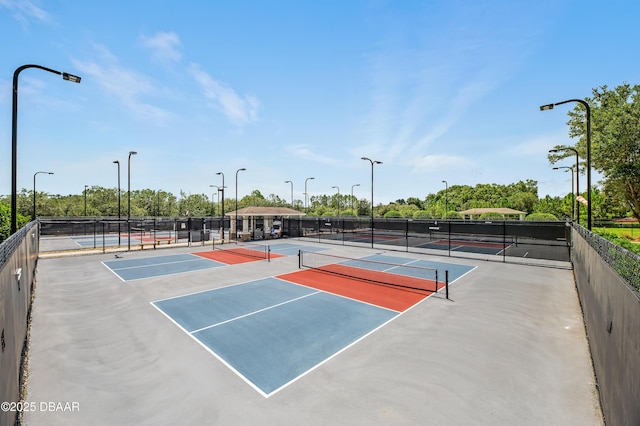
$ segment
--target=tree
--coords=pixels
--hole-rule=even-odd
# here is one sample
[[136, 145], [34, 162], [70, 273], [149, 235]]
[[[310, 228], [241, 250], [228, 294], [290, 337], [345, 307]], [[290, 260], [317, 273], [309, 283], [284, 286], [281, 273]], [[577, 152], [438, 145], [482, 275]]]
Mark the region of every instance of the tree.
[[[591, 164], [593, 169], [600, 172], [604, 177], [603, 184], [605, 192], [610, 194], [621, 192], [621, 197], [636, 219], [640, 220], [640, 86], [625, 83], [611, 90], [605, 85], [593, 90], [593, 98], [585, 98], [591, 109]], [[579, 103], [569, 114], [570, 137], [580, 138], [574, 147], [582, 160], [582, 167], [586, 167], [586, 138], [585, 109]], [[553, 164], [559, 159], [571, 156], [571, 152], [561, 151], [548, 157]]]
[[[10, 202], [2, 200], [0, 203], [0, 243], [6, 239], [10, 236], [11, 225], [11, 211]], [[28, 223], [28, 218], [17, 212], [17, 228], [20, 229]]]

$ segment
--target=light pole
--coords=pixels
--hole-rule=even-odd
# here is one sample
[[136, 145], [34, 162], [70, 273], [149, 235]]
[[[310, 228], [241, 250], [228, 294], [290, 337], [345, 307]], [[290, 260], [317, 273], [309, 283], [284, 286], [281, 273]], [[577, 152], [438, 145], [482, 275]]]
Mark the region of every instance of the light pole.
[[221, 209], [222, 230], [221, 233], [221, 244], [224, 244], [225, 224], [225, 207], [224, 202], [225, 198], [224, 193], [225, 186], [224, 181], [224, 173], [222, 172], [217, 172], [216, 175], [221, 175], [222, 177], [222, 185], [221, 190], [220, 188], [222, 194]]
[[575, 218], [575, 211], [576, 197], [573, 191], [574, 189], [574, 176], [573, 171], [574, 173], [574, 168], [573, 166], [569, 167], [563, 166], [561, 167], [554, 167], [553, 170], [570, 169], [572, 173], [572, 184], [571, 188], [572, 198], [572, 220], [576, 219]]
[[84, 215], [86, 218], [87, 214], [87, 191], [88, 185], [84, 185]]
[[131, 156], [136, 154], [138, 153], [134, 151], [130, 151], [128, 157], [128, 220], [130, 220], [131, 211], [130, 206], [131, 208], [131, 195], [130, 182], [130, 178], [131, 172], [130, 174], [131, 169], [130, 164], [131, 166]]
[[443, 183], [445, 183], [445, 219], [449, 218], [448, 217], [448, 183], [446, 180], [442, 180]]
[[[576, 214], [575, 219], [578, 224], [580, 223], [580, 206], [576, 198], [580, 195], [579, 188], [579, 157], [578, 152], [576, 149], [569, 147], [558, 147], [560, 148], [548, 150], [551, 153], [556, 153], [560, 151], [560, 150], [564, 150], [573, 151], [576, 157], [575, 172], [575, 186], [576, 194], [574, 197], [575, 212]], [[572, 192], [573, 190], [573, 184], [572, 186]]]
[[305, 179], [305, 213], [308, 213], [308, 200], [307, 183], [309, 180], [313, 180], [316, 178], [312, 177], [310, 177]]
[[121, 197], [120, 178], [120, 164], [119, 160], [116, 160], [112, 162], [116, 164], [117, 164], [117, 171], [118, 169], [117, 175], [118, 173], [117, 180], [117, 187], [118, 207], [118, 218], [120, 221], [121, 215], [121, 209], [120, 205], [121, 201]]
[[80, 83], [81, 77], [62, 72], [38, 65], [31, 64], [24, 65], [16, 69], [13, 75], [12, 98], [12, 162], [11, 203], [11, 234], [15, 233], [17, 229], [17, 121], [18, 99], [18, 77], [21, 71], [28, 68], [38, 68], [58, 75], [62, 75], [63, 79], [71, 82]]
[[47, 174], [51, 175], [55, 173], [51, 172], [48, 172], [40, 171], [35, 173], [34, 172], [33, 183], [33, 220], [37, 219], [36, 218], [36, 175], [39, 174]]
[[284, 182], [286, 183], [290, 183], [291, 189], [291, 207], [293, 210], [293, 182], [289, 180], [288, 180]]
[[118, 246], [120, 246], [121, 240], [121, 234], [120, 236], [121, 231], [120, 227], [121, 211], [121, 194], [120, 175], [121, 177], [120, 168], [120, 164], [119, 160], [116, 160], [112, 162], [116, 164], [117, 164], [117, 187], [118, 209]]
[[220, 189], [220, 187], [219, 186], [210, 184], [209, 187], [214, 187], [216, 188], [216, 192], [214, 193], [212, 193], [212, 217], [216, 216], [215, 215], [215, 211], [214, 198], [213, 198], [215, 194], [219, 193]]
[[338, 199], [337, 197], [338, 211], [338, 217], [340, 217], [340, 190], [338, 186], [332, 186], [332, 189], [337, 189]]
[[243, 168], [241, 168], [236, 171], [235, 193], [235, 235], [236, 243], [237, 245], [238, 235], [238, 174], [240, 171], [244, 171], [247, 169]]
[[556, 106], [571, 102], [575, 102], [579, 103], [585, 107], [586, 115], [585, 114], [586, 124], [586, 133], [587, 155], [586, 162], [587, 160], [587, 228], [590, 232], [592, 228], [592, 213], [591, 190], [591, 129], [590, 106], [586, 101], [579, 99], [570, 99], [561, 102], [540, 106], [541, 111], [553, 109]]
[[[352, 185], [351, 190], [351, 209], [354, 210], [354, 187], [359, 186], [361, 185], [359, 183], [357, 184]], [[356, 216], [358, 216], [357, 211], [355, 215]]]
[[361, 157], [362, 160], [370, 161], [371, 165], [371, 243], [372, 249], [374, 246], [374, 197], [373, 199], [374, 191], [374, 164], [382, 164], [382, 161], [373, 160], [367, 157]]
[[131, 208], [130, 210], [131, 204], [131, 196], [130, 181], [130, 177], [131, 173], [130, 172], [131, 156], [138, 154], [134, 151], [130, 151], [128, 157], [128, 213], [127, 217], [128, 241], [128, 249], [130, 252], [131, 246], [131, 227], [130, 220]]

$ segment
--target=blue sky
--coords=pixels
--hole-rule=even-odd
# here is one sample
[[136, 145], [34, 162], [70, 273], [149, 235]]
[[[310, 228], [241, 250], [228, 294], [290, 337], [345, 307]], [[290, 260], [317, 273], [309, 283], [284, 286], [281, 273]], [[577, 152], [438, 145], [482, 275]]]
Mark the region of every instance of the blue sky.
[[[121, 162], [121, 185], [126, 190], [128, 151], [139, 152], [131, 160], [131, 188], [211, 195], [211, 184], [220, 186], [223, 171], [228, 195], [234, 196], [237, 169], [239, 197], [257, 189], [264, 195], [275, 194], [289, 201], [292, 180], [295, 198], [302, 201], [306, 177], [310, 195], [352, 192], [359, 198], [370, 198], [371, 165], [363, 156], [384, 162], [375, 167], [375, 203], [425, 196], [452, 185], [505, 184], [530, 179], [538, 181], [539, 195], [563, 196], [571, 190], [571, 175], [551, 169], [546, 152], [555, 145], [571, 144], [566, 123], [571, 104], [540, 113], [539, 105], [591, 96], [593, 87], [640, 83], [639, 30], [640, 1], [540, 0], [531, 2], [507, 0], [341, 1], [144, 1], [0, 0], [0, 38], [4, 41], [0, 61], [0, 194], [11, 193], [11, 86], [14, 71], [21, 65], [36, 64], [82, 76], [82, 84], [73, 84], [43, 70], [23, 70], [19, 77], [18, 150], [18, 188], [32, 188], [35, 171], [53, 171], [55, 175], [38, 175], [37, 189], [52, 194], [81, 194], [85, 186], [117, 187], [117, 159]], [[572, 165], [570, 158], [556, 165]]]

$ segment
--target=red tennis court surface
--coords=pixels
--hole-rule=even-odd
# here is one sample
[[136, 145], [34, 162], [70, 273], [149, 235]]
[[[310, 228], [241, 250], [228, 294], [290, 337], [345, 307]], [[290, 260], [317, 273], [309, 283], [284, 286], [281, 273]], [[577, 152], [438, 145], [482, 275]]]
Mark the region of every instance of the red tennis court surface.
[[[233, 249], [215, 250], [204, 252], [193, 253], [193, 254], [212, 260], [224, 263], [230, 265], [251, 262], [262, 260], [266, 260], [266, 255], [264, 251], [254, 250], [243, 248], [235, 248]], [[274, 253], [270, 253], [270, 257], [273, 258], [283, 257], [285, 255]]]
[[[400, 284], [408, 288], [371, 282], [334, 274], [350, 275], [356, 269], [340, 265], [331, 265], [332, 272], [310, 269], [276, 276], [277, 278], [357, 300], [396, 311], [403, 312], [433, 293], [436, 287], [435, 281], [402, 276]], [[383, 276], [392, 275], [394, 281], [399, 282], [398, 275], [375, 271], [371, 271], [372, 279], [381, 280]], [[443, 287], [445, 283], [438, 283], [438, 289]], [[362, 274], [362, 270], [358, 270], [357, 274]]]

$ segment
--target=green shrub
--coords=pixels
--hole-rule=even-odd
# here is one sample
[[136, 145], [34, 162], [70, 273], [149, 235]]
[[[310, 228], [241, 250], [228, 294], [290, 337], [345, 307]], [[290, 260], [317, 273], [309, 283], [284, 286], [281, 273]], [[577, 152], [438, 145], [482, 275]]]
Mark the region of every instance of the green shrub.
[[432, 218], [430, 213], [426, 211], [422, 210], [420, 210], [413, 213], [413, 219], [430, 219]]
[[400, 218], [402, 217], [401, 213], [397, 210], [391, 210], [387, 212], [386, 212], [383, 217], [386, 218]]
[[537, 221], [557, 221], [558, 219], [556, 216], [550, 213], [533, 213], [526, 216], [524, 220]]
[[640, 255], [640, 244], [634, 243], [629, 240], [629, 239], [615, 235], [615, 234], [605, 231], [596, 229], [594, 232], [602, 237], [615, 244], [630, 251], [631, 252]]

